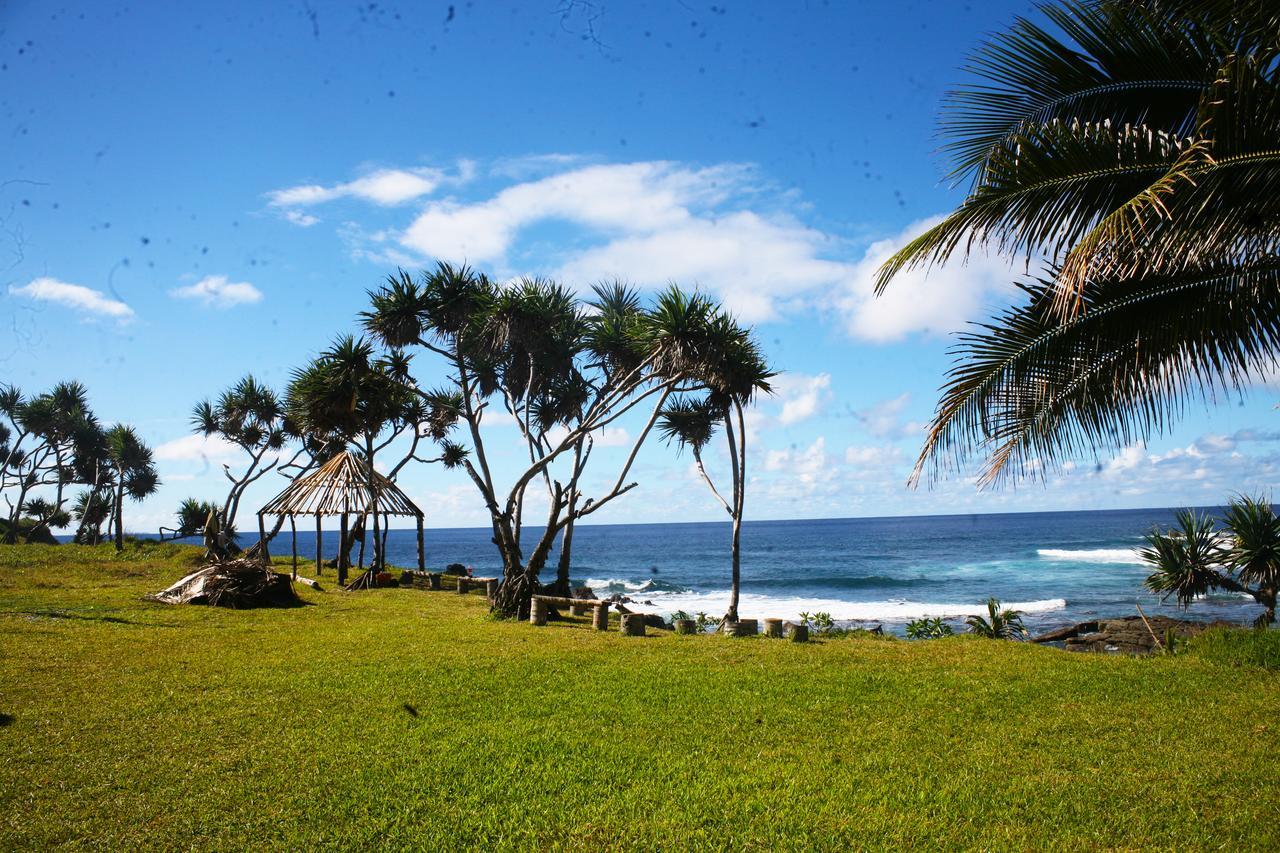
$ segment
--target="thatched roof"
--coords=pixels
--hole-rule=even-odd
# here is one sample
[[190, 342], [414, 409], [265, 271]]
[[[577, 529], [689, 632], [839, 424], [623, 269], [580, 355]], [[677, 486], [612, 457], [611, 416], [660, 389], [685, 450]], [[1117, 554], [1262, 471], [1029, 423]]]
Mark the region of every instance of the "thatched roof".
[[423, 513], [396, 485], [375, 470], [373, 476], [376, 501], [370, 501], [369, 468], [363, 461], [349, 451], [336, 456], [316, 471], [296, 480], [263, 507], [258, 514], [273, 515], [340, 515], [344, 513], [363, 514], [375, 511], [380, 514], [421, 517]]

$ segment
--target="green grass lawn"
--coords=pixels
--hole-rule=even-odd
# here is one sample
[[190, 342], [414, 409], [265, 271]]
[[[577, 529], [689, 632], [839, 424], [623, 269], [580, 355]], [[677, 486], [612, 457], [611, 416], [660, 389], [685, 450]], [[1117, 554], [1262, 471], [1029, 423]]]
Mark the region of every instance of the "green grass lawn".
[[13, 546], [0, 553], [0, 848], [57, 846], [246, 848], [251, 847], [723, 848], [978, 847], [995, 848], [1279, 848], [1280, 673], [1199, 650], [1173, 658], [1121, 659], [961, 637], [924, 642], [864, 637], [810, 643], [662, 634], [636, 639], [565, 623], [540, 628], [490, 619], [482, 597], [397, 588], [357, 593], [299, 591], [310, 606], [284, 610], [233, 611], [141, 601], [184, 573], [193, 550], [164, 545], [115, 557], [109, 548]]

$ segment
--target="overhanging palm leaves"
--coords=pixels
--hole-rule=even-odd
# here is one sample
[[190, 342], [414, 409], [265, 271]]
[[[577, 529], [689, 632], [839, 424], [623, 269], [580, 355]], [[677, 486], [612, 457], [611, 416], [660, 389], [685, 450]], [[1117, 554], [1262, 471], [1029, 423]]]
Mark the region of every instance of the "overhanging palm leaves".
[[1280, 346], [1280, 61], [1280, 15], [1271, 3], [1205, 0], [1153, 3], [1108, 0], [1042, 6], [1050, 27], [1022, 19], [977, 52], [968, 69], [979, 80], [951, 95], [941, 123], [955, 177], [972, 177], [973, 187], [959, 209], [898, 252], [880, 271], [881, 288], [904, 268], [939, 263], [979, 246], [1045, 265], [1043, 276], [1023, 286], [1027, 299], [963, 338], [914, 476], [958, 467], [974, 454], [987, 456], [982, 482], [1041, 472], [1054, 459], [1121, 448], [1168, 426], [1189, 399], [1238, 390], [1276, 363]]

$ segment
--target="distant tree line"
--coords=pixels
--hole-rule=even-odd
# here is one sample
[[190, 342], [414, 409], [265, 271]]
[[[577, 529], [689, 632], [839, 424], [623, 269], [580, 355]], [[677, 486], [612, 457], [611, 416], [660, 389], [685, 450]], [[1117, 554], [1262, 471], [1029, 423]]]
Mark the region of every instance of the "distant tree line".
[[[120, 423], [104, 428], [89, 405], [87, 389], [78, 382], [61, 382], [48, 392], [29, 397], [13, 385], [0, 386], [0, 490], [6, 513], [0, 532], [0, 541], [11, 544], [21, 541], [53, 541], [53, 531], [74, 527], [75, 542], [97, 545], [105, 535], [113, 536], [117, 549], [123, 548], [123, 507], [126, 497], [139, 502], [156, 491], [159, 484], [152, 453], [131, 425]], [[82, 487], [73, 498], [69, 490], [77, 485]]]

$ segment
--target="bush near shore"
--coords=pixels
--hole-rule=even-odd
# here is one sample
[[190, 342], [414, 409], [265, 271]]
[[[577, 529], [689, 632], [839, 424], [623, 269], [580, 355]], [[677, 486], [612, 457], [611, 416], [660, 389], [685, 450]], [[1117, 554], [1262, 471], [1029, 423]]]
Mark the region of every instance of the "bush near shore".
[[905, 847], [1262, 849], [1280, 847], [1278, 751], [1280, 689], [1274, 633], [1213, 632], [1173, 657], [1112, 658], [960, 636], [919, 643], [867, 636], [810, 643], [657, 633], [640, 640], [563, 623], [542, 628], [491, 619], [482, 597], [399, 588], [350, 593], [298, 589], [308, 607], [246, 611], [155, 604], [141, 599], [182, 576], [197, 550], [168, 544], [134, 546], [117, 557], [109, 547], [0, 547], [0, 848], [102, 847], [293, 848], [344, 846], [535, 848]]

